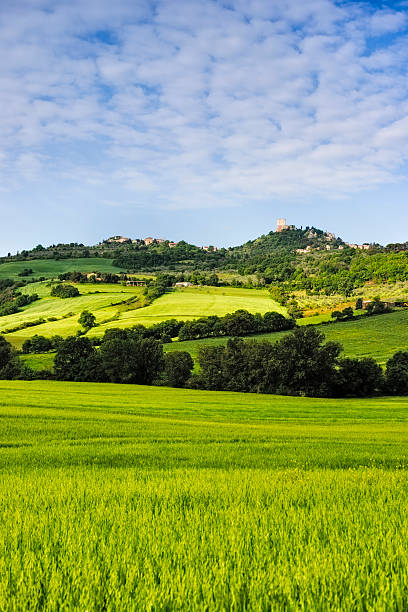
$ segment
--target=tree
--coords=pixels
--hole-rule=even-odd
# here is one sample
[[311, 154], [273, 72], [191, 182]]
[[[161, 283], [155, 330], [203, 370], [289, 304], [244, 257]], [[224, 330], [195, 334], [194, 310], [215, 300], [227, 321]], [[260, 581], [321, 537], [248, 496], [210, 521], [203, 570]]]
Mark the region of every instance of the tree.
[[183, 351], [173, 351], [165, 354], [164, 362], [165, 364], [164, 368], [167, 385], [174, 387], [183, 387], [189, 378], [194, 367], [194, 363], [190, 353]]
[[100, 356], [102, 361], [103, 369], [109, 381], [118, 383], [151, 384], [164, 368], [163, 348], [161, 343], [153, 338], [127, 337], [117, 337], [102, 341], [100, 349]]
[[303, 318], [303, 313], [298, 303], [295, 299], [293, 299], [288, 302], [288, 313], [293, 319]]
[[95, 326], [96, 319], [94, 315], [90, 312], [87, 310], [83, 310], [78, 320], [78, 323], [87, 331], [91, 329], [91, 328]]
[[273, 354], [269, 364], [270, 387], [279, 393], [315, 396], [330, 396], [335, 379], [335, 368], [338, 357], [342, 349], [341, 345], [336, 342], [328, 342], [324, 344], [325, 336], [313, 326], [298, 327], [290, 334], [284, 337], [274, 345]]
[[264, 331], [268, 332], [279, 331], [281, 331], [294, 328], [296, 324], [294, 320], [285, 318], [284, 316], [276, 312], [266, 312], [263, 317]]
[[386, 372], [385, 376], [386, 380], [386, 387], [389, 392], [394, 395], [408, 395], [408, 351], [398, 351], [388, 361], [386, 365]]
[[52, 288], [51, 292], [51, 296], [63, 298], [69, 298], [79, 296], [80, 294], [78, 289], [72, 285], [66, 284], [57, 284]]
[[13, 355], [13, 350], [11, 344], [6, 341], [4, 337], [0, 335], [0, 369], [1, 369], [8, 364], [8, 362], [12, 359]]
[[367, 315], [376, 314], [380, 314], [384, 313], [386, 309], [386, 305], [382, 302], [378, 296], [377, 296], [372, 299], [372, 301], [368, 303], [366, 309]]
[[50, 351], [53, 347], [53, 343], [52, 343], [51, 339], [35, 334], [29, 339], [24, 342], [22, 347], [23, 353], [42, 353]]
[[269, 289], [270, 297], [281, 305], [286, 305], [288, 298], [287, 294], [279, 287], [277, 286], [270, 286]]
[[223, 328], [226, 335], [235, 336], [244, 336], [252, 333], [256, 333], [257, 328], [254, 315], [243, 309], [241, 309], [226, 315], [223, 318]]
[[337, 374], [338, 380], [335, 393], [343, 397], [351, 396], [352, 397], [364, 397], [378, 394], [384, 388], [384, 377], [382, 369], [373, 358], [364, 358], [360, 359], [354, 358], [344, 358], [339, 361], [339, 365]]
[[226, 384], [223, 372], [222, 359], [225, 350], [225, 346], [213, 346], [203, 345], [198, 348], [197, 360], [201, 370], [199, 374], [195, 379], [195, 383], [198, 388], [201, 388], [213, 390], [220, 390], [224, 389]]
[[340, 311], [333, 311], [331, 314], [331, 318], [335, 318], [337, 321], [341, 321], [350, 320], [353, 318], [354, 314], [353, 310], [351, 307], [347, 307]]
[[101, 360], [90, 340], [84, 337], [68, 337], [58, 346], [54, 362], [54, 370], [58, 380], [99, 382], [106, 380]]

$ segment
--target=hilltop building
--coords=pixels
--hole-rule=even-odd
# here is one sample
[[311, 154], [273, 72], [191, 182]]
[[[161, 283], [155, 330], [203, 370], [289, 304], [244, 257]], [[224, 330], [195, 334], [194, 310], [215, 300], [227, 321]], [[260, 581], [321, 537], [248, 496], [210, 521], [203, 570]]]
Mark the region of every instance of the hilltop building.
[[277, 225], [276, 232], [280, 232], [286, 230], [294, 230], [296, 226], [292, 225], [287, 225], [286, 223], [286, 219], [284, 218], [278, 218], [277, 221]]
[[127, 243], [131, 242], [131, 239], [123, 236], [113, 236], [106, 240], [106, 242], [111, 243], [121, 243], [119, 244]]
[[[149, 246], [154, 243], [155, 244], [162, 244], [166, 242], [166, 240], [162, 238], [158, 238], [148, 237], [143, 240], [143, 241], [146, 246]], [[171, 247], [177, 246], [178, 242], [169, 242], [170, 249]]]

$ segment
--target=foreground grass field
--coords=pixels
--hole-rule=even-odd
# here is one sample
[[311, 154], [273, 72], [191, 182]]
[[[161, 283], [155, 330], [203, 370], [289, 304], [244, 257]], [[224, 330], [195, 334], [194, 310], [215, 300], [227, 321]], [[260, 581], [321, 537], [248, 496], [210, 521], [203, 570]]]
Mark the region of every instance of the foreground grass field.
[[2, 518], [0, 525], [0, 609], [163, 610], [406, 610], [408, 603], [408, 530], [406, 520], [408, 497], [408, 408], [407, 399], [332, 400], [244, 395], [145, 387], [47, 382], [0, 382], [0, 475]]

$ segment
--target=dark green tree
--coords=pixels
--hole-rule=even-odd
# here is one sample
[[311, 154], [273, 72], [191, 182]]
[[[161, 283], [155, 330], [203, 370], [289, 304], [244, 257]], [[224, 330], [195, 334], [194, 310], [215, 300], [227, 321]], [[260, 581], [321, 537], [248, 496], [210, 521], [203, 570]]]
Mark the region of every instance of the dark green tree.
[[103, 368], [109, 382], [142, 384], [149, 385], [162, 371], [164, 367], [163, 348], [161, 343], [153, 338], [127, 337], [122, 338], [118, 337], [102, 341], [99, 353], [102, 360]]
[[13, 356], [13, 350], [11, 344], [6, 341], [4, 337], [0, 335], [0, 369], [7, 365], [12, 358]]
[[94, 314], [87, 310], [83, 310], [78, 320], [78, 322], [83, 328], [83, 329], [87, 331], [94, 327], [96, 323], [96, 319]]
[[408, 395], [408, 351], [399, 351], [392, 356], [388, 361], [386, 365], [386, 387], [389, 393], [396, 395]]
[[69, 298], [79, 296], [80, 294], [78, 289], [72, 285], [66, 284], [57, 284], [52, 288], [51, 292], [51, 296], [63, 298]]
[[375, 395], [381, 392], [384, 387], [384, 377], [382, 369], [372, 358], [364, 358], [360, 359], [354, 358], [344, 358], [338, 361], [338, 369], [337, 374], [338, 380], [336, 387], [335, 394], [344, 397], [365, 397]]
[[82, 337], [68, 337], [58, 346], [54, 362], [54, 369], [56, 378], [60, 380], [77, 381], [103, 381], [105, 377], [102, 362], [91, 342], [88, 338]]
[[169, 386], [176, 387], [184, 387], [191, 374], [194, 364], [192, 357], [187, 351], [175, 351], [166, 353], [164, 359], [165, 364], [164, 369], [166, 382]]
[[325, 338], [324, 334], [316, 330], [314, 326], [305, 326], [296, 329], [275, 344], [272, 358], [269, 364], [270, 387], [279, 393], [315, 396], [327, 396], [331, 395], [335, 377], [335, 367], [342, 348], [338, 342], [330, 342], [324, 343]]

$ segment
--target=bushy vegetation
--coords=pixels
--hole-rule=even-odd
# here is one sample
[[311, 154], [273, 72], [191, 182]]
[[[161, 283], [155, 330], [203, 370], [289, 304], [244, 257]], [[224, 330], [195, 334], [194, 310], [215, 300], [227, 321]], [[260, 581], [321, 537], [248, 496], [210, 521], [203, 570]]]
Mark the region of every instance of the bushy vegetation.
[[23, 343], [22, 350], [23, 354], [36, 353], [44, 353], [57, 350], [57, 349], [63, 340], [62, 336], [54, 336], [50, 338], [45, 337], [37, 334], [35, 334], [30, 338], [29, 338]]
[[21, 284], [17, 283], [11, 279], [0, 279], [0, 316], [6, 316], [20, 312], [22, 308], [30, 304], [39, 299], [39, 296], [35, 293], [29, 294], [22, 294], [19, 290]]
[[68, 298], [76, 297], [80, 295], [78, 288], [72, 285], [68, 284], [57, 284], [52, 287], [51, 292], [51, 296], [65, 299]]
[[274, 344], [267, 342], [244, 341], [240, 339], [229, 340], [226, 345], [213, 347], [203, 346], [199, 348], [197, 360], [200, 366], [200, 372], [191, 379], [190, 383], [193, 387], [214, 390], [227, 390], [322, 397], [339, 396], [367, 396], [381, 393], [384, 389], [384, 379], [381, 367], [372, 359], [339, 359], [342, 348], [340, 344], [335, 342], [324, 343], [324, 335], [315, 328], [311, 326], [297, 329]]
[[191, 321], [186, 321], [180, 326], [178, 335], [180, 341], [210, 337], [233, 336], [245, 336], [293, 329], [295, 326], [295, 321], [280, 314], [275, 312], [268, 312], [263, 315], [259, 314], [252, 314], [245, 310], [241, 309], [221, 317], [215, 316], [205, 317]]

